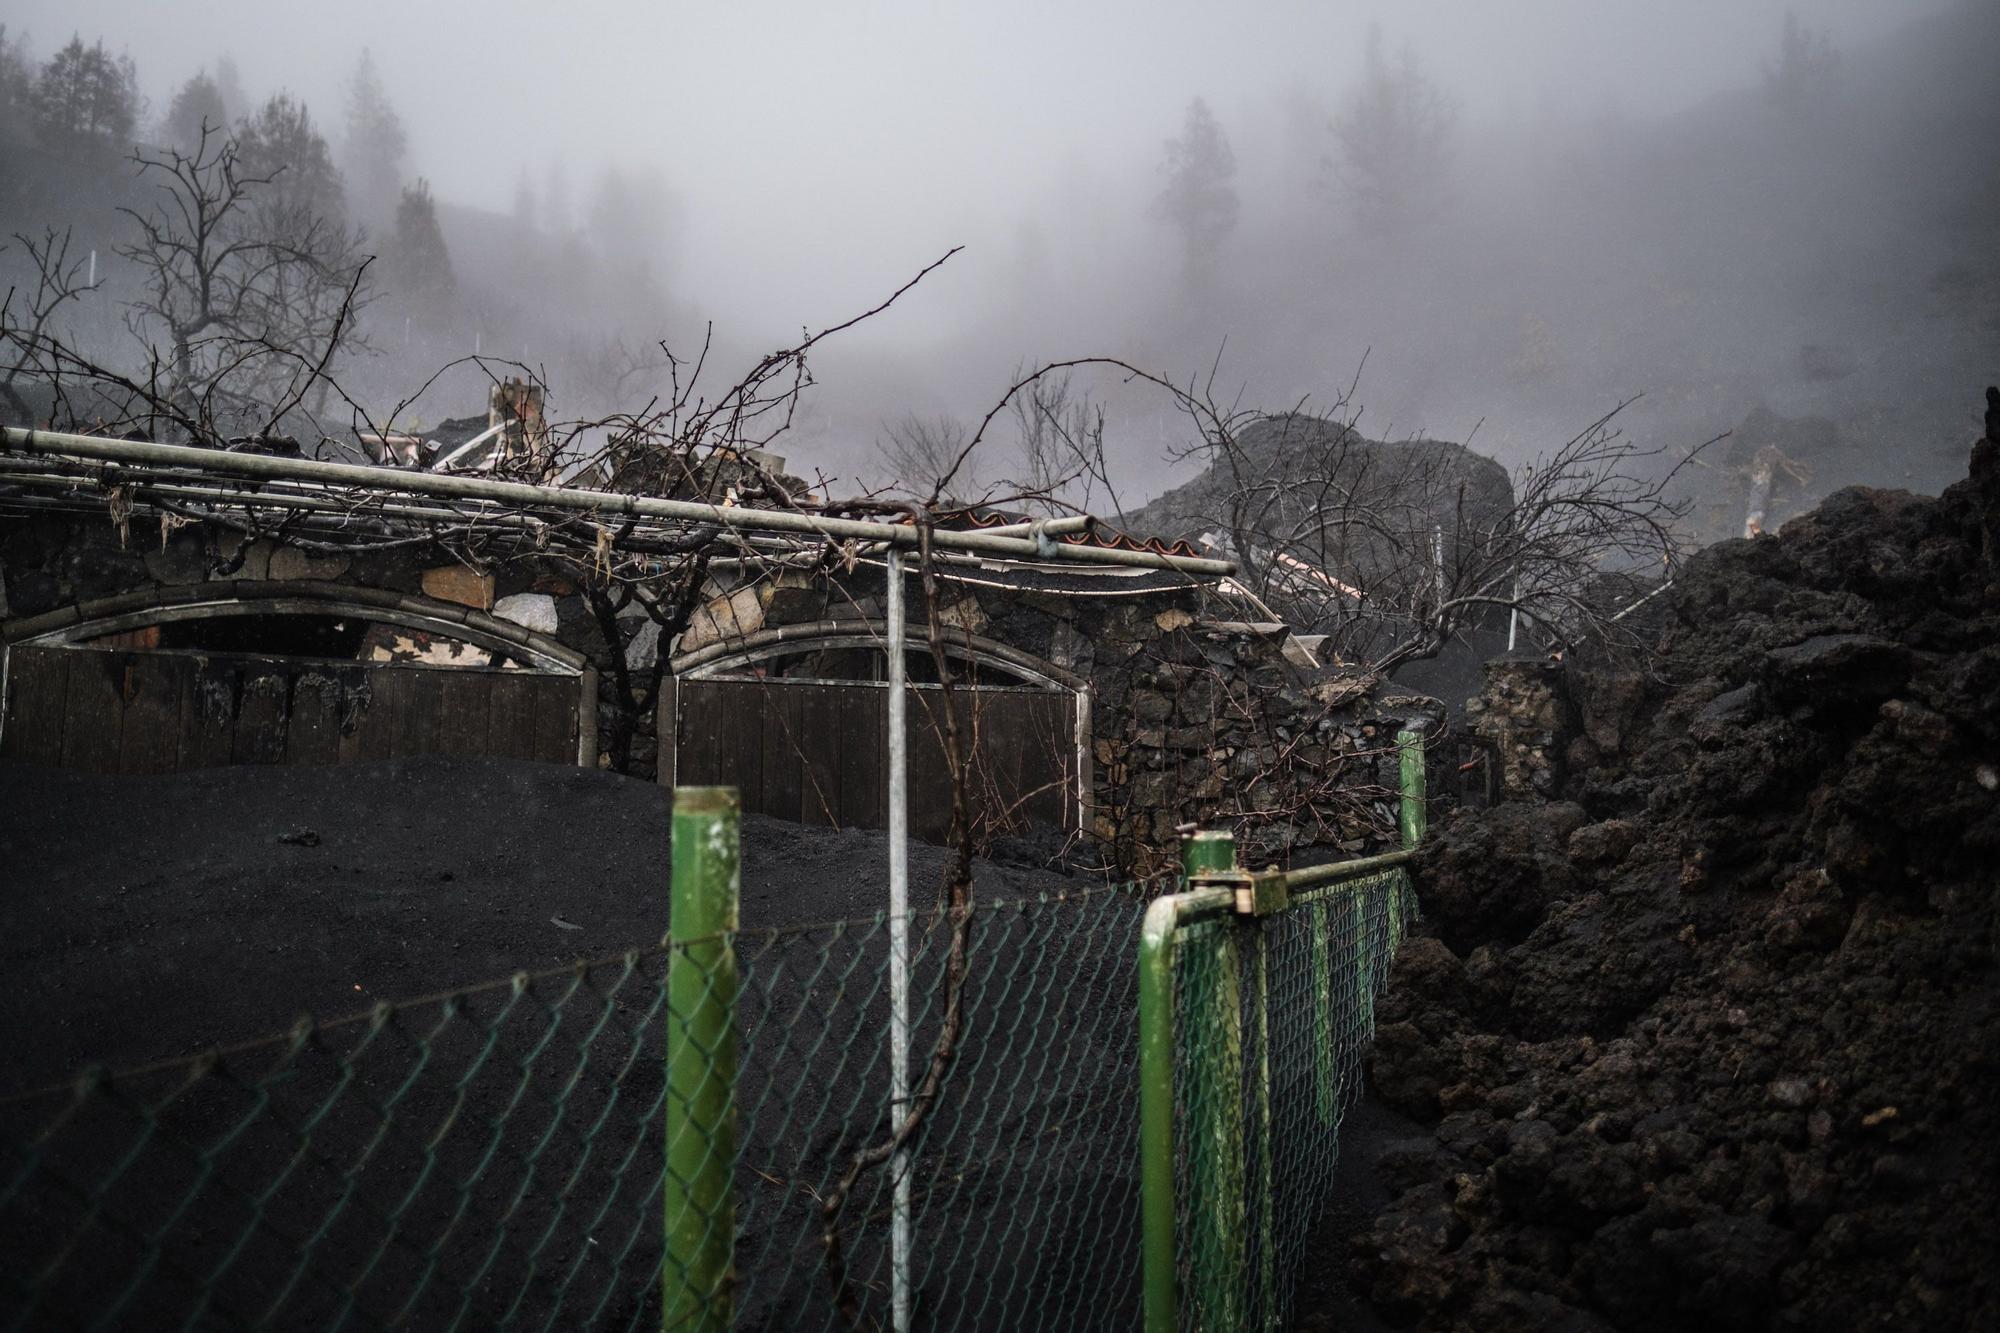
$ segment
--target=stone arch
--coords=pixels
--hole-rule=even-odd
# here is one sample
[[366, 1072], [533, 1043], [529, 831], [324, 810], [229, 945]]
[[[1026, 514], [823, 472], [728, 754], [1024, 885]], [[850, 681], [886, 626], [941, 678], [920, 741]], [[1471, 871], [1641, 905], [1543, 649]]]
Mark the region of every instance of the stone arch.
[[487, 650], [521, 658], [544, 670], [580, 675], [589, 664], [585, 655], [548, 635], [469, 607], [424, 596], [350, 584], [311, 580], [243, 580], [155, 588], [94, 599], [14, 622], [7, 627], [7, 643], [75, 644], [95, 637], [177, 621], [248, 615], [346, 615], [449, 636]]
[[[674, 676], [698, 679], [723, 675], [780, 656], [830, 649], [866, 647], [885, 649], [887, 625], [877, 620], [851, 619], [788, 625], [766, 629], [750, 635], [723, 640], [675, 657], [669, 665]], [[946, 650], [960, 659], [997, 667], [1033, 686], [1053, 691], [1088, 693], [1086, 678], [1039, 657], [991, 638], [953, 631]], [[925, 646], [922, 638], [912, 638], [912, 648]]]

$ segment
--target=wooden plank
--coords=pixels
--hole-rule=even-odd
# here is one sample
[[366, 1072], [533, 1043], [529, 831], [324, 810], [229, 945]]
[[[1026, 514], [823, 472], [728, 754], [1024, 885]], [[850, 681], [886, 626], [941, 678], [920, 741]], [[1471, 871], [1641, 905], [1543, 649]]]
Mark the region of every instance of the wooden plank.
[[841, 760], [840, 696], [845, 688], [837, 685], [799, 685], [790, 687], [797, 699], [795, 727], [802, 751], [799, 822], [809, 825], [834, 826], [840, 823], [842, 767]]
[[409, 705], [412, 692], [408, 681], [413, 673], [383, 668], [369, 668], [365, 702], [356, 710], [353, 729], [344, 728], [340, 746], [340, 762], [370, 762], [389, 758], [394, 754], [401, 715]]
[[657, 746], [656, 781], [670, 790], [677, 785], [676, 766], [676, 731], [678, 724], [678, 680], [668, 674], [661, 679], [655, 701], [655, 727]]
[[525, 673], [508, 671], [495, 674], [487, 691], [488, 723], [485, 753], [497, 757], [524, 759], [533, 758], [534, 736], [535, 677]]
[[942, 690], [909, 687], [906, 718], [908, 753], [908, 811], [910, 836], [929, 842], [941, 842], [948, 834], [952, 792], [952, 777], [946, 757]]
[[581, 767], [595, 768], [598, 764], [602, 739], [599, 728], [598, 704], [600, 689], [599, 674], [594, 667], [586, 667], [579, 674], [576, 685], [577, 690], [576, 751], [574, 762]]
[[235, 764], [278, 764], [284, 760], [286, 727], [290, 710], [290, 678], [284, 664], [265, 660], [244, 662], [231, 759]]
[[383, 667], [380, 676], [400, 680], [401, 704], [396, 716], [391, 745], [391, 756], [400, 757], [437, 753], [440, 717], [442, 711], [443, 673], [439, 671], [404, 667]]
[[482, 756], [488, 752], [491, 702], [495, 686], [502, 678], [487, 672], [464, 670], [441, 673], [440, 717], [437, 743], [440, 754]]
[[994, 831], [1017, 831], [1022, 825], [1020, 743], [1021, 703], [1027, 696], [962, 690], [958, 692], [963, 738], [973, 758], [972, 815]]
[[175, 771], [178, 759], [181, 712], [192, 672], [192, 660], [180, 656], [141, 651], [121, 654], [124, 716], [121, 728], [119, 771], [125, 773], [163, 773]]
[[762, 682], [702, 682], [710, 701], [706, 706], [714, 713], [710, 785], [734, 786], [739, 790], [742, 810], [767, 813], [763, 782], [763, 738], [765, 726]]
[[228, 766], [233, 760], [242, 678], [241, 663], [220, 655], [203, 655], [195, 659], [195, 672], [188, 705], [183, 715], [179, 766], [183, 769]]
[[715, 691], [711, 682], [691, 680], [677, 682], [673, 719], [672, 741], [677, 786], [716, 785], [722, 769], [718, 757], [718, 714]]
[[1013, 693], [988, 697], [982, 738], [988, 749], [987, 761], [996, 780], [1011, 795], [1013, 828], [1024, 828], [1030, 824], [1062, 825], [1073, 761], [1068, 758], [1074, 742], [1064, 735], [1067, 713], [1062, 696]]
[[[347, 685], [336, 671], [305, 667], [294, 678], [283, 762], [295, 766], [317, 766], [338, 762], [341, 718], [348, 693]], [[361, 668], [351, 668], [358, 680]]]
[[123, 707], [121, 653], [73, 648], [76, 657], [71, 665], [66, 689], [61, 764], [68, 769], [109, 774], [118, 768]]
[[21, 762], [54, 767], [61, 762], [68, 676], [74, 650], [19, 644], [8, 651], [4, 735], [0, 735], [0, 755]]
[[579, 698], [577, 678], [568, 676], [540, 675], [534, 677], [535, 709], [535, 741], [532, 759], [575, 766], [577, 759], [578, 709]]
[[1039, 718], [1033, 729], [1024, 779], [1044, 788], [1033, 800], [1030, 809], [1034, 821], [1060, 827], [1074, 827], [1077, 752], [1075, 738], [1075, 696], [1067, 692], [1039, 697], [1036, 708]]
[[799, 818], [801, 779], [803, 760], [796, 687], [767, 681], [760, 687], [749, 706], [758, 708], [762, 716], [762, 785], [760, 811], [775, 817], [796, 822]]
[[840, 823], [843, 827], [877, 829], [885, 826], [886, 753], [885, 742], [887, 690], [858, 685], [834, 687], [838, 700], [838, 748], [841, 796]]

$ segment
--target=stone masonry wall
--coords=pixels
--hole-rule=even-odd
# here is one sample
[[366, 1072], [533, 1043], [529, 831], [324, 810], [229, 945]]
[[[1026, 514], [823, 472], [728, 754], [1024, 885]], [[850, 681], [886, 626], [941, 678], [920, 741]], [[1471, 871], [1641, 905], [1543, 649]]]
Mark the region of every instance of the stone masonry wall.
[[[1302, 665], [1279, 626], [1244, 622], [1244, 606], [1205, 587], [1180, 585], [1115, 597], [940, 581], [944, 621], [1033, 656], [1083, 680], [1091, 704], [1094, 836], [1128, 872], [1149, 873], [1171, 864], [1179, 824], [1235, 821], [1248, 858], [1261, 865], [1316, 848], [1362, 853], [1393, 842], [1396, 769], [1392, 737], [1401, 726], [1435, 727], [1440, 712], [1431, 699], [1387, 693], [1373, 676], [1335, 674]], [[614, 650], [573, 583], [529, 556], [481, 573], [410, 551], [323, 553], [196, 523], [165, 530], [145, 520], [122, 533], [102, 515], [43, 515], [0, 520], [0, 627], [106, 597], [202, 584], [227, 597], [244, 585], [315, 582], [457, 607], [489, 627], [528, 627], [583, 655], [599, 670], [599, 734], [609, 737], [620, 706], [610, 653], [622, 654], [638, 690], [659, 649], [657, 629], [640, 614], [621, 615]], [[865, 565], [839, 578], [794, 574], [737, 587], [719, 583], [669, 655], [770, 626], [879, 620], [883, 573]], [[646, 779], [655, 774], [654, 714], [639, 708], [624, 771]], [[907, 594], [915, 632], [923, 595], [914, 576]], [[1072, 583], [1118, 587], [1116, 580], [1083, 578]]]
[[1564, 662], [1547, 657], [1522, 655], [1497, 658], [1486, 664], [1483, 694], [1466, 704], [1471, 731], [1492, 743], [1498, 756], [1501, 799], [1553, 799], [1561, 789], [1567, 752], [1578, 731], [1574, 707], [1568, 695]]
[[[1093, 833], [1121, 868], [1143, 875], [1166, 869], [1176, 856], [1177, 827], [1188, 822], [1235, 822], [1249, 862], [1286, 861], [1305, 848], [1379, 851], [1394, 843], [1397, 772], [1393, 735], [1404, 726], [1434, 730], [1443, 713], [1432, 699], [1385, 692], [1377, 678], [1308, 668], [1288, 655], [1282, 626], [1242, 622], [1243, 604], [1204, 587], [1178, 586], [1114, 596], [994, 587], [940, 580], [943, 623], [1006, 644], [1084, 679], [1092, 710]], [[675, 650], [705, 646], [730, 629], [745, 635], [776, 626], [865, 622], [881, 616], [883, 574], [863, 568], [843, 578], [780, 580], [717, 590]], [[914, 646], [921, 644], [922, 588], [913, 576], [906, 597]]]

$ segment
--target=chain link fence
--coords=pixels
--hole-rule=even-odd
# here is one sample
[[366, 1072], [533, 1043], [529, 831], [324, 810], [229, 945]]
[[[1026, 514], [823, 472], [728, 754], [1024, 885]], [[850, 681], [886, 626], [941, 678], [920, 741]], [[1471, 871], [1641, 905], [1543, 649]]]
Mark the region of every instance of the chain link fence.
[[[670, 1088], [663, 1060], [671, 1031], [717, 989], [713, 942], [695, 940], [399, 1006], [212, 1055], [79, 1082], [0, 1103], [0, 1293], [7, 1328], [659, 1328], [663, 1322], [665, 1123], [703, 1090]], [[970, 926], [963, 997], [967, 1023], [933, 1109], [909, 1145], [914, 1194], [912, 1279], [923, 1328], [1129, 1328], [1137, 1309], [1133, 950], [1142, 903], [1127, 890], [1095, 890], [1068, 897], [981, 904]], [[733, 1191], [737, 1326], [842, 1329], [824, 1234], [835, 1232], [860, 1327], [887, 1325], [889, 1168], [865, 1171], [833, 1220], [821, 1208], [853, 1156], [888, 1136], [886, 922], [881, 918], [734, 936], [739, 1039]], [[930, 913], [912, 922], [913, 1053], [921, 1064], [942, 1024], [950, 923]], [[667, 982], [677, 961], [702, 978], [697, 1005], [678, 1003]]]
[[[898, 1145], [889, 1071], [891, 921], [877, 918], [767, 931], [737, 931], [734, 796], [709, 790], [708, 824], [676, 807], [674, 937], [657, 947], [295, 1028], [282, 1037], [0, 1099], [0, 1326], [9, 1329], [871, 1329], [891, 1327], [891, 1229], [898, 1161], [910, 1181], [910, 1326], [954, 1330], [1282, 1327], [1303, 1246], [1328, 1201], [1342, 1113], [1356, 1095], [1376, 999], [1415, 905], [1404, 853], [1288, 875], [1240, 872], [1227, 836], [1197, 835], [1184, 881], [979, 904], [962, 922], [941, 909], [909, 918], [910, 1045], [918, 1114]], [[1422, 834], [1422, 761], [1405, 753], [1405, 842]]]
[[1289, 1326], [1291, 1290], [1307, 1243], [1331, 1202], [1341, 1120], [1362, 1089], [1362, 1055], [1373, 1032], [1374, 1006], [1414, 905], [1405, 870], [1399, 867], [1299, 893], [1283, 911], [1258, 918], [1215, 907], [1182, 921], [1171, 948], [1176, 996], [1173, 1149], [1176, 1325], [1185, 1329], [1275, 1329]]

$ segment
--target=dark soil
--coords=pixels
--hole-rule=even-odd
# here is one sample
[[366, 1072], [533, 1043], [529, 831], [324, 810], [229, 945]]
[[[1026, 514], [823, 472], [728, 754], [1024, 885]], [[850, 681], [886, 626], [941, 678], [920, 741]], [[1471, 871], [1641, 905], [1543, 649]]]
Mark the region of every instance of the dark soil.
[[1377, 1161], [1404, 1186], [1395, 1201], [1352, 1235], [1353, 1275], [1398, 1324], [1477, 1329], [2000, 1329], [2000, 936], [2000, 442], [1976, 447], [1971, 478], [1935, 499], [1885, 491], [1844, 490], [1776, 536], [1711, 547], [1685, 569], [1661, 618], [1657, 677], [1576, 666], [1584, 732], [1571, 748], [1569, 801], [1463, 813], [1435, 826], [1418, 880], [1433, 936], [1406, 944], [1384, 1007], [1371, 1073], [1379, 1096], [1430, 1128]]
[[[0, 942], [10, 983], [0, 994], [8, 1055], [0, 1115], [0, 1320], [31, 1326], [660, 1327], [663, 960], [569, 972], [565, 964], [656, 944], [667, 925], [669, 802], [663, 789], [604, 774], [514, 762], [416, 760], [340, 769], [233, 769], [118, 780], [0, 766]], [[1133, 1078], [1137, 902], [1114, 893], [1012, 909], [1004, 904], [1082, 885], [1043, 869], [981, 861], [965, 1028], [944, 1094], [911, 1148], [916, 1189], [917, 1305], [929, 1327], [1128, 1327], [1137, 1297]], [[739, 1328], [844, 1328], [830, 1295], [818, 1204], [853, 1153], [886, 1137], [886, 932], [878, 926], [789, 927], [871, 917], [886, 904], [886, 838], [745, 818], [738, 1203]], [[296, 1051], [278, 1044], [120, 1078], [71, 1105], [65, 1090], [8, 1098], [98, 1062], [116, 1067], [281, 1033], [303, 1012], [323, 1017], [550, 967], [546, 978], [320, 1030]], [[861, 1179], [838, 1228], [864, 1322], [882, 1321], [889, 1189], [879, 1170]], [[913, 922], [914, 1049], [920, 1064], [938, 1030], [947, 930]], [[932, 901], [944, 852], [912, 848], [912, 901]]]
[[[103, 777], [0, 763], [0, 958], [10, 984], [0, 990], [0, 1023], [10, 1035], [0, 1092], [48, 1083], [93, 1062], [115, 1067], [281, 1033], [300, 1014], [325, 1017], [660, 942], [668, 924], [670, 795], [664, 788], [600, 772], [508, 760], [420, 758], [334, 768], [231, 767], [156, 777]], [[878, 833], [811, 828], [752, 815], [743, 820], [742, 924], [751, 929], [865, 917], [886, 909], [886, 839]], [[982, 897], [1009, 898], [1058, 889], [1066, 882], [1051, 872], [980, 862], [974, 880]], [[941, 848], [912, 845], [912, 899], [930, 901], [945, 857]]]

